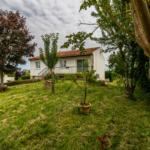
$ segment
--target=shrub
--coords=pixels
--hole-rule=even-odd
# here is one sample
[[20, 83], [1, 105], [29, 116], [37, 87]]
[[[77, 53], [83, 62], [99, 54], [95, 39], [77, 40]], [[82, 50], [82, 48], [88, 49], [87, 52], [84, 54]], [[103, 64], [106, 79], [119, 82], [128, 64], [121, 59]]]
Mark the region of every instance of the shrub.
[[[53, 78], [52, 77], [51, 74], [47, 74], [44, 78], [44, 80], [48, 80]], [[55, 83], [58, 81], [59, 77], [58, 75], [54, 75], [54, 79]]]
[[28, 74], [21, 76], [22, 81], [23, 80], [30, 79], [30, 73], [26, 73]]
[[77, 80], [77, 76], [75, 74], [71, 73], [67, 73], [66, 75], [65, 73], [65, 80], [71, 80], [76, 81]]
[[59, 78], [59, 76], [57, 75], [54, 76], [55, 82], [56, 84]]
[[95, 75], [93, 74], [97, 71], [95, 70], [90, 70], [88, 73], [87, 78], [87, 82], [90, 83], [97, 83], [97, 80]]
[[39, 79], [27, 79], [29, 80], [16, 81], [4, 83], [4, 85], [10, 86], [22, 84], [30, 83], [42, 81]]
[[5, 86], [0, 86], [0, 92], [4, 92], [8, 90], [9, 90], [9, 88]]
[[46, 80], [51, 79], [51, 74], [47, 74], [44, 78]]
[[105, 71], [105, 77], [106, 79], [109, 78], [110, 82], [113, 82], [113, 73], [110, 71]]
[[106, 85], [105, 80], [99, 80], [100, 84], [103, 86], [105, 86]]

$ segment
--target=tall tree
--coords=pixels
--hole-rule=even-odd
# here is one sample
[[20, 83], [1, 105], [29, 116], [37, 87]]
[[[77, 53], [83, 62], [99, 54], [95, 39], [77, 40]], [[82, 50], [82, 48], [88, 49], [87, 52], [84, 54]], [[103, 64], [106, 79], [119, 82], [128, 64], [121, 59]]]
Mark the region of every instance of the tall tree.
[[4, 11], [0, 10], [0, 70], [1, 82], [1, 86], [3, 86], [3, 73], [11, 73], [15, 71], [19, 63], [20, 64], [24, 64], [26, 63], [25, 59], [23, 59], [24, 56], [28, 57], [32, 57], [34, 56], [33, 54], [35, 50], [36, 43], [31, 44], [30, 42], [33, 38], [34, 40], [34, 36], [30, 35], [30, 33], [25, 24], [26, 22], [24, 17], [21, 17], [19, 12], [17, 11], [16, 13], [12, 12]]
[[[141, 47], [144, 51], [144, 54], [150, 58], [150, 0], [82, 0], [82, 3], [80, 7], [80, 11], [84, 9], [86, 10], [89, 7], [94, 6], [96, 11], [98, 12], [97, 19], [98, 20], [94, 23], [82, 23], [81, 21], [79, 25], [95, 25], [96, 27], [91, 33], [79, 32], [76, 34], [72, 34], [65, 37], [69, 38], [68, 41], [61, 47], [67, 47], [71, 44], [75, 44], [74, 47], [79, 47], [82, 53], [84, 50], [84, 42], [87, 38], [91, 37], [94, 32], [100, 27], [107, 22], [108, 24], [109, 20], [112, 20], [120, 29], [121, 30], [132, 37], [135, 37], [137, 42]], [[131, 18], [132, 15], [132, 21], [134, 22], [134, 26], [133, 30], [129, 27], [124, 27], [124, 22], [118, 20], [118, 16], [125, 14], [126, 14], [124, 20], [127, 18]], [[128, 5], [127, 4], [125, 8], [120, 7], [120, 4], [125, 1]], [[150, 65], [149, 67], [149, 79], [150, 77]], [[105, 17], [102, 16], [105, 12]], [[121, 12], [119, 11], [122, 10]]]
[[51, 70], [52, 78], [52, 93], [54, 93], [54, 74], [53, 70], [55, 66], [59, 59], [59, 56], [57, 54], [57, 47], [58, 37], [58, 33], [54, 34], [55, 33], [51, 33], [48, 35], [47, 33], [44, 37], [43, 35], [41, 36], [44, 43], [44, 48], [45, 46], [44, 50], [41, 48], [39, 48], [40, 53], [40, 57], [43, 62], [48, 68], [49, 69]]
[[137, 41], [131, 41], [127, 39], [126, 35], [121, 32], [116, 32], [112, 29], [109, 30], [104, 32], [103, 33], [103, 37], [101, 38], [94, 38], [96, 41], [106, 46], [107, 45], [108, 47], [102, 52], [111, 52], [118, 51], [118, 53], [117, 54], [113, 53], [110, 58], [108, 62], [113, 63], [117, 70], [118, 68], [117, 72], [120, 72], [125, 78], [125, 97], [128, 98], [133, 94], [137, 82], [140, 77], [140, 75], [142, 71], [142, 69], [147, 61], [146, 56], [145, 56], [143, 51], [140, 46], [135, 42]]

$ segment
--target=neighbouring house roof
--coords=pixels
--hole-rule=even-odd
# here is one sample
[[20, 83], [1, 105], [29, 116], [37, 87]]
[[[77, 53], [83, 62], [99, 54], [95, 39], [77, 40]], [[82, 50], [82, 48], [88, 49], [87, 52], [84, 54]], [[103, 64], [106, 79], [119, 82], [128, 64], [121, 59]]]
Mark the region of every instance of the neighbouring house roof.
[[[96, 47], [94, 48], [88, 48], [84, 50], [87, 51], [83, 54], [80, 54], [81, 51], [79, 50], [75, 50], [65, 51], [59, 52], [56, 54], [58, 54], [60, 58], [65, 57], [79, 56], [90, 55], [96, 50], [101, 47]], [[40, 56], [36, 56], [36, 57], [31, 58], [28, 60], [39, 60], [40, 58]]]

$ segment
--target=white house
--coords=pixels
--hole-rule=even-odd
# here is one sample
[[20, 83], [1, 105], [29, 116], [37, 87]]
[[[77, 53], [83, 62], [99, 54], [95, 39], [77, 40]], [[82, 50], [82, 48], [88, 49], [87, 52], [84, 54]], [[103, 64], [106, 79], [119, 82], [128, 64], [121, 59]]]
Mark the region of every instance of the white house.
[[[88, 60], [90, 68], [89, 66], [88, 70], [94, 69], [92, 70], [96, 70], [95, 75], [96, 73], [97, 79], [102, 80], [106, 79], [105, 78], [105, 62], [103, 54], [99, 46], [95, 48], [89, 48], [85, 50], [87, 52], [81, 55], [79, 50], [72, 50], [68, 51], [58, 52], [58, 54], [60, 58], [55, 67], [54, 71], [57, 75], [61, 76], [66, 73], [72, 73], [77, 74], [77, 70], [80, 70], [85, 68], [84, 63], [83, 63], [85, 59]], [[40, 78], [48, 73], [48, 69], [46, 65], [40, 60], [40, 56], [39, 56], [28, 59], [30, 60], [30, 73], [31, 79], [35, 79]]]

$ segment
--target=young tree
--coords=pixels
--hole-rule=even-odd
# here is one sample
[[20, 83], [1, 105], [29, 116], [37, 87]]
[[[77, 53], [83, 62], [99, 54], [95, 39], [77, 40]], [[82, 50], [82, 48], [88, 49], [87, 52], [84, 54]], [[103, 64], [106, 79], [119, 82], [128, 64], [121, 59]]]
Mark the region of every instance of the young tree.
[[30, 35], [30, 33], [26, 26], [25, 25], [25, 18], [20, 16], [20, 13], [17, 11], [16, 13], [12, 12], [4, 11], [0, 10], [0, 70], [1, 82], [1, 86], [3, 86], [3, 73], [9, 74], [7, 73], [13, 73], [16, 69], [19, 63], [20, 64], [24, 64], [27, 62], [22, 58], [25, 57], [31, 57], [35, 56], [33, 54], [35, 50], [36, 43], [31, 44], [30, 42], [33, 38], [34, 40], [34, 36]]
[[[55, 66], [59, 59], [59, 56], [57, 54], [57, 45], [58, 37], [58, 33], [54, 34], [55, 33], [51, 33], [48, 35], [47, 33], [44, 37], [43, 35], [41, 36], [44, 43], [44, 52], [42, 48], [39, 48], [40, 53], [40, 57], [43, 62], [48, 68], [49, 69], [51, 70], [52, 78], [52, 93], [54, 93], [54, 74], [53, 70]], [[45, 51], [45, 56], [44, 54]]]

